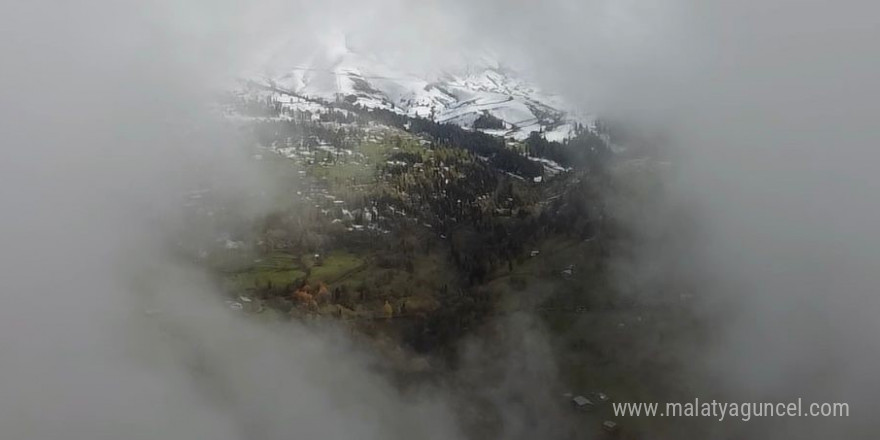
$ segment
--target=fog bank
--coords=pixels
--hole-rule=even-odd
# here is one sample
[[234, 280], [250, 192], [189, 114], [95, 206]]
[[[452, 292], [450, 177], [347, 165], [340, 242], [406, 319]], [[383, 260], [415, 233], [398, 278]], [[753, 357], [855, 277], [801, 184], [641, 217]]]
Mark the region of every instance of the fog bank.
[[[4, 59], [0, 108], [0, 207], [0, 276], [3, 304], [0, 310], [0, 428], [4, 437], [29, 439], [174, 438], [288, 438], [291, 432], [317, 438], [458, 438], [460, 432], [443, 395], [402, 396], [368, 368], [370, 357], [351, 348], [344, 337], [297, 327], [267, 329], [236, 320], [214, 301], [205, 279], [174, 258], [168, 247], [179, 227], [179, 194], [207, 182], [229, 197], [245, 199], [268, 188], [237, 149], [237, 137], [208, 115], [207, 96], [229, 76], [270, 59], [280, 50], [305, 51], [329, 28], [359, 31], [365, 44], [385, 47], [392, 57], [427, 71], [457, 57], [462, 46], [486, 48], [523, 65], [545, 84], [591, 111], [664, 128], [676, 162], [667, 193], [655, 218], [636, 219], [646, 228], [657, 228], [681, 246], [647, 248], [628, 273], [664, 272], [689, 281], [706, 300], [699, 312], [712, 319], [712, 347], [686, 360], [707, 392], [747, 401], [782, 400], [794, 397], [850, 402], [852, 418], [795, 423], [782, 419], [736, 425], [718, 424], [719, 439], [736, 433], [778, 438], [869, 437], [879, 429], [869, 412], [878, 391], [880, 286], [880, 218], [877, 135], [873, 120], [879, 112], [878, 7], [867, 1], [690, 2], [673, 0], [646, 5], [635, 2], [429, 2], [417, 8], [406, 2], [268, 2], [244, 7], [233, 2], [93, 2], [10, 1], [0, 19], [0, 51]], [[678, 223], [682, 216], [697, 219], [699, 229]], [[163, 309], [162, 318], [145, 316], [144, 309]]]
[[251, 10], [229, 4], [156, 2], [147, 5], [93, 0], [89, 2], [10, 2], [0, 20], [3, 92], [0, 110], [3, 159], [0, 163], [0, 275], [3, 305], [0, 313], [0, 424], [3, 438], [46, 439], [291, 438], [458, 438], [457, 426], [443, 400], [429, 395], [403, 396], [370, 367], [376, 361], [333, 330], [317, 332], [294, 324], [277, 328], [247, 322], [225, 309], [206, 278], [176, 254], [175, 240], [186, 232], [181, 207], [185, 191], [210, 187], [218, 196], [249, 201], [242, 218], [262, 212], [256, 196], [273, 188], [249, 166], [239, 135], [210, 112], [210, 92], [252, 54], [248, 44], [266, 39], [250, 25], [270, 23], [277, 9]]
[[[873, 166], [878, 162], [878, 133], [873, 120], [880, 111], [880, 88], [876, 81], [880, 68], [874, 47], [879, 35], [878, 8], [871, 2], [778, 1], [774, 2], [677, 2], [677, 19], [635, 14], [650, 23], [641, 29], [654, 29], [621, 57], [604, 60], [620, 76], [599, 76], [599, 105], [607, 114], [665, 129], [674, 166], [654, 216], [634, 220], [651, 234], [667, 234], [663, 247], [646, 248], [635, 268], [627, 268], [626, 274], [665, 272], [664, 277], [688, 280], [705, 303], [696, 311], [708, 321], [711, 343], [701, 356], [684, 359], [709, 393], [743, 401], [783, 401], [798, 397], [819, 402], [849, 402], [852, 411], [850, 419], [769, 420], [716, 427], [720, 439], [736, 433], [776, 438], [869, 437], [879, 429], [869, 411], [879, 383], [870, 373], [880, 366], [878, 339], [880, 240], [875, 230], [880, 218], [880, 205], [876, 202], [880, 179]], [[580, 84], [579, 70], [566, 61], [548, 73], [574, 91]], [[581, 33], [577, 30], [561, 34], [574, 42]]]

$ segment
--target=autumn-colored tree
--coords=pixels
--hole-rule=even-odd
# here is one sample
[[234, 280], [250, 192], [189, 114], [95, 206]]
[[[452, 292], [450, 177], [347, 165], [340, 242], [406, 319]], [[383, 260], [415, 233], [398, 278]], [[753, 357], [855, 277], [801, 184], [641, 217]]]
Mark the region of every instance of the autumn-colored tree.
[[297, 290], [293, 296], [294, 300], [300, 305], [308, 305], [312, 302], [314, 302], [313, 296], [305, 290]]
[[315, 299], [318, 303], [323, 304], [329, 302], [330, 298], [330, 293], [328, 287], [323, 282], [319, 282], [318, 286], [317, 286], [315, 295]]

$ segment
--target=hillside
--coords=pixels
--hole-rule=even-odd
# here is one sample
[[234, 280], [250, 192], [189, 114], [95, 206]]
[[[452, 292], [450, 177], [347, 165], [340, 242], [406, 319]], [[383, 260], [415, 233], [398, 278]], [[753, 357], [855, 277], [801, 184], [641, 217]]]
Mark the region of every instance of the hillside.
[[409, 116], [427, 118], [440, 123], [453, 123], [466, 128], [474, 128], [475, 121], [482, 117], [489, 116], [500, 121], [497, 125], [482, 128], [485, 132], [523, 141], [533, 131], [543, 132], [549, 140], [561, 141], [572, 135], [578, 125], [590, 125], [593, 121], [591, 117], [577, 115], [557, 96], [543, 92], [519, 73], [487, 56], [476, 58], [463, 65], [430, 75], [417, 74], [391, 67], [376, 55], [351, 49], [344, 38], [329, 48], [318, 48], [313, 55], [302, 62], [248, 79], [299, 96], [333, 102], [344, 99], [366, 108], [383, 109]]

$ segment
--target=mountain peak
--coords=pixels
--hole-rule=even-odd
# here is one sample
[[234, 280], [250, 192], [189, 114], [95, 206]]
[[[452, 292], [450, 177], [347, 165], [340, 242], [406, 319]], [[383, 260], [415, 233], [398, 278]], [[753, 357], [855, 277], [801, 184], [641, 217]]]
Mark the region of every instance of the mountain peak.
[[[467, 128], [478, 129], [498, 135], [524, 140], [533, 131], [544, 132], [549, 139], [560, 140], [568, 136], [576, 123], [587, 124], [591, 122], [571, 117], [560, 97], [544, 93], [516, 71], [500, 62], [492, 53], [485, 51], [464, 55], [458, 62], [438, 71], [418, 74], [391, 65], [374, 52], [359, 46], [356, 36], [342, 32], [328, 32], [312, 56], [280, 73], [266, 78], [279, 87], [299, 95], [332, 101], [343, 99], [368, 108], [380, 108], [412, 116], [431, 118], [439, 122], [454, 123]], [[477, 122], [493, 121], [489, 126]]]

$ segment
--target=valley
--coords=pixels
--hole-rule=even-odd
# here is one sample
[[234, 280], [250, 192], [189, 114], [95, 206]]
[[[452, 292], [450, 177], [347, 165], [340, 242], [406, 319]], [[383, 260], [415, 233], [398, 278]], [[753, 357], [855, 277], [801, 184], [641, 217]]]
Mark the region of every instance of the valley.
[[[540, 392], [563, 416], [561, 424], [573, 433], [598, 431], [611, 414], [607, 405], [587, 417], [571, 413], [569, 393], [601, 392], [623, 401], [649, 400], [675, 393], [676, 356], [664, 352], [663, 343], [698, 328], [678, 292], [660, 292], [649, 301], [620, 292], [614, 267], [632, 245], [625, 224], [615, 219], [609, 196], [632, 197], [616, 183], [620, 174], [636, 173], [648, 181], [663, 166], [646, 167], [645, 159], [611, 154], [601, 137], [590, 129], [560, 144], [535, 135], [521, 141], [344, 102], [331, 104], [316, 99], [312, 110], [292, 109], [274, 92], [252, 96], [236, 96], [224, 102], [236, 125], [253, 139], [251, 158], [280, 191], [272, 195], [270, 213], [243, 222], [232, 220], [235, 211], [211, 204], [210, 190], [195, 191], [188, 201], [196, 223], [225, 223], [222, 212], [230, 215], [224, 236], [185, 252], [213, 274], [228, 307], [259, 320], [295, 321], [344, 327], [383, 354], [391, 374], [410, 384], [441, 380], [456, 383], [465, 402], [474, 400], [467, 379], [458, 373], [469, 361], [460, 349], [464, 341], [497, 339], [498, 323], [528, 315], [547, 334], [558, 383], [548, 383]], [[660, 429], [650, 419], [622, 422], [626, 437]], [[479, 433], [492, 433], [492, 413], [503, 410], [489, 404], [472, 426]]]

